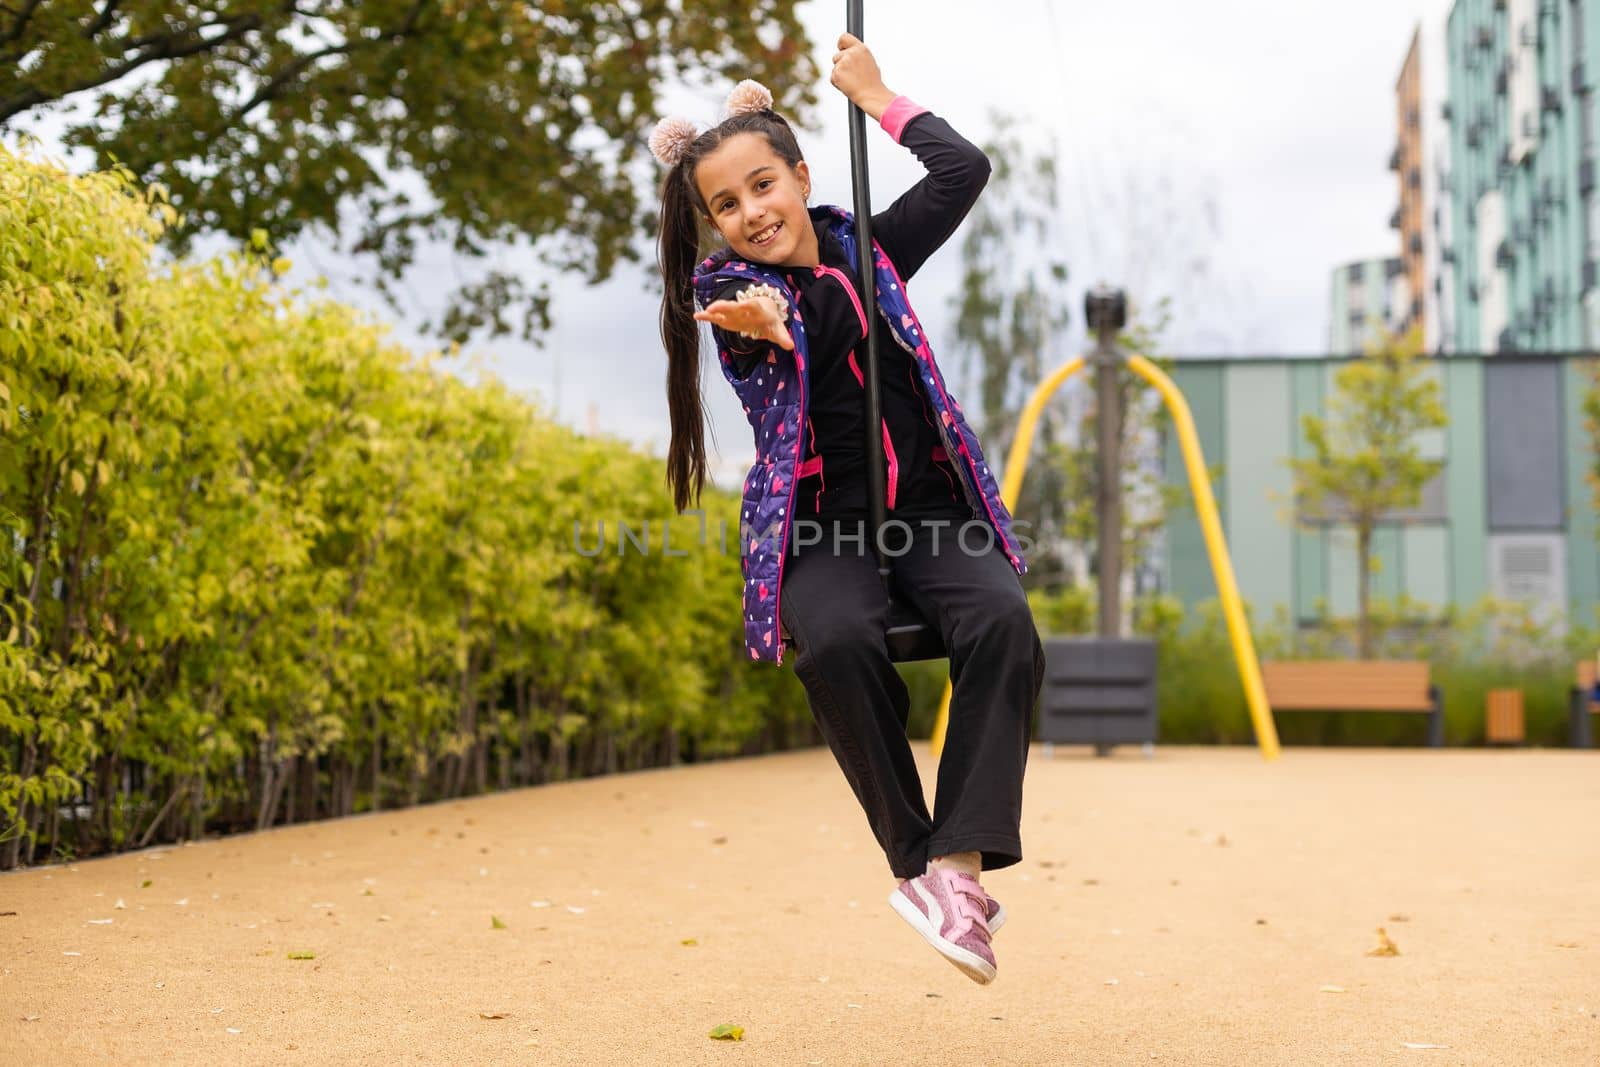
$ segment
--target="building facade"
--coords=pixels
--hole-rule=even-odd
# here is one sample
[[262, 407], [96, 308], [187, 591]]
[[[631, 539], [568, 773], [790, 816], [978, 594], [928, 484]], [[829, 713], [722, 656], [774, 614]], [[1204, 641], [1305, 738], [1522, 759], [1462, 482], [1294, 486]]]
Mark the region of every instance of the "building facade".
[[1449, 164], [1442, 183], [1451, 216], [1442, 256], [1454, 294], [1454, 347], [1463, 351], [1577, 352], [1600, 345], [1600, 199], [1596, 196], [1595, 75], [1600, 57], [1600, 0], [1457, 0], [1447, 20]]
[[1396, 87], [1398, 140], [1389, 163], [1399, 178], [1399, 205], [1390, 221], [1400, 236], [1400, 257], [1407, 286], [1407, 300], [1398, 319], [1401, 331], [1423, 322], [1426, 287], [1424, 249], [1425, 226], [1422, 62], [1421, 27], [1413, 35]]
[[1368, 344], [1379, 340], [1382, 330], [1400, 331], [1412, 306], [1412, 293], [1406, 279], [1404, 263], [1399, 257], [1392, 257], [1352, 262], [1336, 268], [1331, 276], [1329, 353], [1357, 356], [1365, 351]]
[[[1470, 605], [1487, 594], [1532, 603], [1548, 615], [1594, 625], [1600, 597], [1600, 550], [1597, 546], [1595, 491], [1586, 478], [1596, 463], [1596, 448], [1585, 425], [1583, 403], [1600, 367], [1600, 357], [1485, 356], [1457, 355], [1429, 360], [1428, 371], [1439, 381], [1450, 424], [1418, 441], [1425, 456], [1444, 460], [1442, 473], [1424, 489], [1420, 506], [1379, 525], [1374, 593], [1393, 598], [1402, 593], [1432, 609]], [[1207, 464], [1222, 469], [1214, 488], [1240, 590], [1258, 620], [1269, 619], [1280, 606], [1300, 625], [1315, 622], [1320, 600], [1335, 616], [1354, 616], [1358, 596], [1355, 534], [1347, 524], [1303, 525], [1295, 513], [1291, 459], [1309, 456], [1301, 416], [1326, 413], [1340, 359], [1258, 358], [1177, 361], [1172, 376], [1191, 406]], [[1170, 512], [1161, 567], [1162, 588], [1190, 606], [1218, 595], [1193, 505], [1187, 502]], [[1164, 442], [1164, 477], [1169, 484], [1188, 487], [1176, 440]]]

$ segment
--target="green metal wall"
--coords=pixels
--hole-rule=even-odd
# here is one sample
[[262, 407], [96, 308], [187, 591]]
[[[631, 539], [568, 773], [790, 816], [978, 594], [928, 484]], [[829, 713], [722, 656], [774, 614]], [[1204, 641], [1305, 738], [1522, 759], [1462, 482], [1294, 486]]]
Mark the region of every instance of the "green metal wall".
[[[1172, 376], [1190, 404], [1208, 467], [1221, 471], [1214, 488], [1240, 590], [1257, 620], [1267, 620], [1280, 605], [1302, 622], [1317, 618], [1319, 601], [1339, 616], [1356, 610], [1358, 565], [1353, 531], [1339, 527], [1296, 528], [1292, 514], [1293, 478], [1288, 459], [1309, 454], [1301, 424], [1305, 414], [1324, 415], [1341, 359], [1178, 360]], [[1449, 425], [1418, 440], [1423, 455], [1444, 460], [1442, 483], [1421, 518], [1380, 526], [1375, 533], [1375, 594], [1391, 598], [1402, 594], [1431, 607], [1472, 604], [1489, 592], [1485, 425], [1485, 358], [1461, 356], [1430, 361], [1427, 371], [1439, 380]], [[1568, 357], [1562, 371], [1563, 445], [1569, 457], [1565, 479], [1567, 604], [1575, 621], [1593, 625], [1600, 596], [1600, 549], [1597, 545], [1596, 491], [1590, 480], [1597, 454], [1581, 405], [1600, 368], [1597, 357]], [[1216, 597], [1216, 586], [1199, 526], [1187, 494], [1168, 523], [1163, 588], [1190, 606]], [[1164, 453], [1166, 479], [1188, 488], [1181, 453], [1170, 434]]]

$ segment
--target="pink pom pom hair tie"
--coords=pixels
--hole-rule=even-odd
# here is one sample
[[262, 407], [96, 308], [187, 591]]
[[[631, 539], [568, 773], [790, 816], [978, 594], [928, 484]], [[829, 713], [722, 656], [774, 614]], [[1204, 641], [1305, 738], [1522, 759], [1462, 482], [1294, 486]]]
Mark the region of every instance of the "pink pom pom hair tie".
[[745, 79], [738, 83], [728, 96], [726, 106], [726, 117], [730, 118], [744, 113], [771, 109], [774, 98], [769, 89], [752, 79]]
[[669, 167], [676, 166], [687, 148], [699, 135], [693, 123], [681, 116], [667, 116], [657, 123], [649, 139], [650, 150], [659, 162]]

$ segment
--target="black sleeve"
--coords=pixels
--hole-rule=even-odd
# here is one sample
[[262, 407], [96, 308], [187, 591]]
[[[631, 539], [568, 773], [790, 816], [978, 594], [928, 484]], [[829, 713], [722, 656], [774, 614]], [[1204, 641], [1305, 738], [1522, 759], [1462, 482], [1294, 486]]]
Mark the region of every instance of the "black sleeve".
[[[726, 348], [732, 356], [736, 377], [741, 379], [747, 378], [761, 361], [768, 346], [766, 342], [742, 336], [734, 331], [729, 331], [712, 324], [713, 336], [719, 345]], [[739, 292], [751, 285], [753, 281], [736, 281], [726, 283], [713, 292], [713, 300], [733, 300]]]
[[956, 133], [945, 120], [926, 110], [912, 118], [902, 130], [900, 143], [914, 153], [929, 173], [885, 210], [872, 218], [873, 237], [882, 247], [903, 279], [909, 279], [938, 248], [949, 238], [974, 205], [992, 170], [984, 152]]

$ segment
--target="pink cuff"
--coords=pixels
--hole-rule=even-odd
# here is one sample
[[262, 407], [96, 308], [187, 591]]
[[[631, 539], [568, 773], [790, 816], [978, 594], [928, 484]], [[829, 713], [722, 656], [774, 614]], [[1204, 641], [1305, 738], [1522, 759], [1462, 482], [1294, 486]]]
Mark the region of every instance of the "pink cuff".
[[882, 128], [899, 144], [905, 126], [910, 120], [928, 110], [915, 103], [904, 95], [898, 95], [885, 110], [879, 121]]

